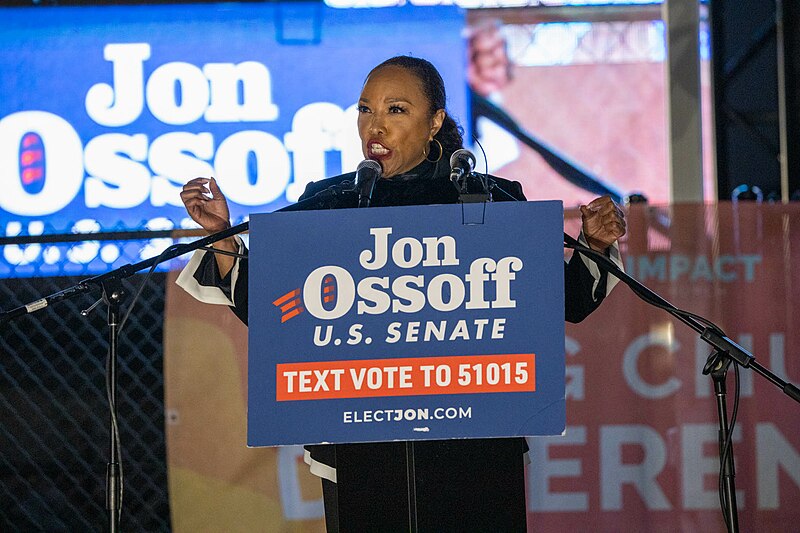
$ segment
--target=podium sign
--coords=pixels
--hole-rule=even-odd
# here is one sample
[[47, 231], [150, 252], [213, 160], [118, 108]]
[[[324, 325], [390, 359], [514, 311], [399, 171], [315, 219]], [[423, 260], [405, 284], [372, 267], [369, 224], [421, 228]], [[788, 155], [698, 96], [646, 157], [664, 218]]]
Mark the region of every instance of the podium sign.
[[563, 211], [560, 201], [487, 203], [481, 224], [464, 224], [464, 209], [484, 209], [483, 205], [441, 205], [287, 212], [254, 215], [250, 222], [249, 303], [248, 442], [250, 446], [545, 435], [561, 434], [565, 427]]

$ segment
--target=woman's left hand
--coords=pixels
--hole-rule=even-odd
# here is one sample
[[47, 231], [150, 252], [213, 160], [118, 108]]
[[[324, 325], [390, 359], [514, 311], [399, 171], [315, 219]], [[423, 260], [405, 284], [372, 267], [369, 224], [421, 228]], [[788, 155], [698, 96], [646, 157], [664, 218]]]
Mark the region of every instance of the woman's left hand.
[[593, 200], [587, 205], [581, 205], [582, 227], [585, 238], [592, 249], [603, 252], [626, 233], [626, 225], [623, 210], [608, 196], [603, 196]]

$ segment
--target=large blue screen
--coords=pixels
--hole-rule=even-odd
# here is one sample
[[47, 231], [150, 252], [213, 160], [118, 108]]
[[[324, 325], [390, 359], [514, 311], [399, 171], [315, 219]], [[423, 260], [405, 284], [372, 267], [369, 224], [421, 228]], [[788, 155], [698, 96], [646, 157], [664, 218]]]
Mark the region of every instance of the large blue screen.
[[[178, 195], [182, 184], [193, 177], [214, 175], [231, 204], [234, 222], [253, 212], [271, 211], [296, 200], [309, 181], [355, 169], [362, 157], [355, 127], [355, 104], [365, 76], [374, 65], [395, 54], [409, 54], [429, 59], [440, 69], [449, 90], [448, 108], [458, 118], [465, 118], [463, 15], [457, 8], [403, 8], [339, 10], [316, 4], [289, 3], [57, 8], [43, 9], [1, 9], [0, 37], [0, 127], [0, 227], [5, 235], [120, 229], [190, 227]], [[0, 276], [14, 275], [15, 267], [44, 261], [43, 255], [6, 246], [0, 263]], [[46, 262], [91, 262], [85, 255], [57, 253]], [[97, 270], [119, 265], [112, 255]]]

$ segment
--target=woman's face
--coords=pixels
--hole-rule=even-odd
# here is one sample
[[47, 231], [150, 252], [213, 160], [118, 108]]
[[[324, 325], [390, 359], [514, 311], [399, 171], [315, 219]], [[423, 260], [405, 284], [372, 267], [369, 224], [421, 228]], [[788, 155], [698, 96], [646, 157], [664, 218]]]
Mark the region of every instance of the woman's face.
[[424, 159], [428, 145], [441, 126], [445, 115], [444, 110], [437, 110], [431, 117], [430, 112], [430, 104], [422, 89], [421, 81], [408, 70], [397, 66], [386, 66], [372, 73], [363, 87], [358, 106], [358, 129], [362, 144], [362, 151], [365, 157], [379, 162], [383, 170], [383, 177], [392, 177], [412, 169]]

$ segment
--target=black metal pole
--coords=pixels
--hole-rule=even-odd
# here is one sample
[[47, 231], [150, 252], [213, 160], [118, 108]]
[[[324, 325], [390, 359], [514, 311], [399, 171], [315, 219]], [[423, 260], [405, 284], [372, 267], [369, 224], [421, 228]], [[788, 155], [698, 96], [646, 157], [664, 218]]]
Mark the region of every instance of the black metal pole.
[[120, 322], [120, 309], [125, 293], [120, 278], [107, 278], [102, 284], [103, 300], [108, 306], [108, 323], [109, 341], [108, 358], [106, 372], [106, 386], [110, 410], [109, 423], [109, 455], [106, 474], [106, 508], [108, 512], [108, 531], [115, 533], [119, 532], [119, 523], [121, 507], [122, 491], [121, 460], [119, 447], [116, 398], [118, 346]]
[[416, 474], [415, 451], [415, 445], [414, 441], [407, 441], [405, 446], [406, 452], [407, 485], [408, 495], [408, 529], [409, 533], [416, 533], [419, 531], [417, 517], [417, 493]]
[[726, 384], [727, 370], [731, 360], [725, 355], [717, 352], [710, 356], [716, 360], [711, 374], [714, 384], [717, 405], [719, 424], [719, 447], [722, 484], [723, 514], [729, 533], [738, 533], [739, 529], [738, 522], [738, 512], [735, 489], [735, 472], [732, 437], [728, 425]]

